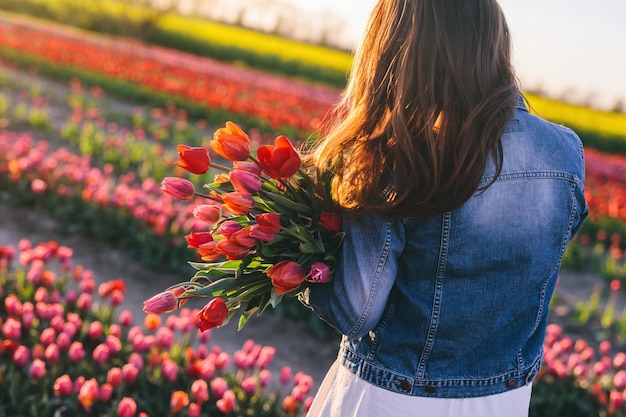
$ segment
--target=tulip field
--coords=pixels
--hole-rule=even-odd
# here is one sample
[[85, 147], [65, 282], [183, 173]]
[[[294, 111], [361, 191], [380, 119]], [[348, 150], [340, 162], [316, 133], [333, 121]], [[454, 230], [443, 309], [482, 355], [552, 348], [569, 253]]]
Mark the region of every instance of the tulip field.
[[[340, 95], [339, 90], [126, 39], [106, 37], [63, 27], [6, 19], [0, 20], [0, 205], [48, 212], [63, 230], [122, 248], [148, 267], [182, 272], [196, 255], [184, 237], [206, 229], [206, 223], [192, 213], [196, 200], [183, 201], [163, 192], [161, 182], [166, 177], [188, 178], [196, 187], [211, 181], [215, 172], [191, 176], [178, 164], [177, 144], [206, 148], [215, 131], [231, 120], [246, 129], [255, 149], [284, 134], [296, 144], [309, 140]], [[200, 332], [193, 326], [196, 309], [183, 308], [167, 316], [149, 314], [138, 317], [120, 307], [126, 291], [123, 278], [96, 285], [88, 266], [73, 265], [71, 248], [53, 242], [0, 242], [0, 416], [304, 416], [319, 382], [297, 369], [270, 370], [277, 349], [250, 341], [235, 352], [224, 352], [208, 331]], [[592, 290], [565, 322], [550, 324], [545, 347], [545, 363], [536, 383], [530, 416], [626, 416], [626, 311], [618, 301], [626, 287], [626, 116], [590, 110], [529, 96], [535, 112], [578, 130], [586, 149], [586, 195], [592, 213], [565, 256], [564, 271], [594, 274], [601, 286]], [[296, 302], [282, 310], [321, 336], [319, 343], [336, 343], [336, 336]], [[590, 330], [579, 338], [567, 333], [583, 327]]]

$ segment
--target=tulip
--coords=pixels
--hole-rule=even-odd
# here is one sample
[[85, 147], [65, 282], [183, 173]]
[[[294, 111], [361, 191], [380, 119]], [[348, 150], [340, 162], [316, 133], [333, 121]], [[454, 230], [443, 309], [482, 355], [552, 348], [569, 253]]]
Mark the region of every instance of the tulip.
[[229, 239], [231, 235], [238, 231], [242, 229], [242, 227], [238, 222], [231, 220], [227, 220], [220, 225], [217, 230], [217, 233], [227, 239]]
[[121, 384], [122, 380], [122, 372], [121, 368], [117, 367], [112, 367], [114, 368], [110, 368], [107, 372], [106, 382], [115, 388], [119, 386]]
[[125, 383], [131, 384], [135, 382], [139, 373], [139, 370], [134, 364], [130, 363], [126, 363], [122, 368], [122, 378]]
[[248, 172], [258, 177], [261, 175], [261, 170], [257, 164], [252, 162], [244, 161], [236, 161], [232, 163], [235, 170]]
[[264, 369], [268, 367], [273, 360], [275, 356], [276, 350], [273, 346], [264, 346], [261, 350], [257, 360], [257, 365], [260, 369]]
[[219, 129], [214, 133], [214, 137], [209, 145], [219, 155], [231, 161], [244, 161], [250, 157], [250, 141], [246, 133], [236, 124], [228, 121], [225, 127]]
[[[150, 332], [155, 330], [160, 326], [161, 326], [162, 321], [160, 316], [154, 313], [149, 313], [145, 316], [144, 321], [144, 325], [146, 329], [146, 330]], [[170, 292], [172, 291], [167, 291]]]
[[124, 397], [119, 403], [117, 409], [117, 413], [118, 417], [134, 417], [137, 410], [137, 405], [134, 399], [129, 397]]
[[102, 323], [98, 321], [93, 321], [95, 322], [90, 323], [88, 327], [88, 336], [92, 339], [99, 339], [100, 337], [103, 333], [103, 327]]
[[227, 414], [233, 411], [236, 405], [236, 397], [235, 393], [231, 390], [227, 390], [222, 396], [222, 398], [216, 402], [216, 405], [221, 412]]
[[210, 164], [210, 158], [208, 150], [202, 147], [190, 147], [182, 144], [177, 146], [177, 149], [180, 160], [175, 164], [180, 167], [194, 174], [203, 174], [208, 171]]
[[53, 390], [56, 396], [67, 397], [72, 393], [73, 389], [73, 383], [69, 375], [65, 374], [56, 379], [53, 386]]
[[172, 415], [183, 409], [189, 405], [189, 399], [188, 394], [184, 391], [176, 391], [172, 393], [170, 403]]
[[200, 404], [208, 400], [209, 396], [208, 385], [206, 381], [201, 379], [198, 379], [193, 382], [191, 387], [191, 391], [190, 391], [197, 401]]
[[228, 309], [224, 301], [220, 298], [214, 298], [197, 313], [194, 323], [196, 327], [197, 327], [203, 332], [209, 329], [222, 325], [228, 316]]
[[281, 261], [270, 268], [265, 274], [270, 278], [275, 289], [276, 295], [281, 295], [292, 291], [299, 287], [306, 278], [306, 274], [300, 264], [292, 261]]
[[287, 366], [285, 366], [281, 368], [279, 375], [279, 380], [281, 384], [285, 385], [290, 382], [293, 377], [293, 374], [291, 368]]
[[261, 165], [263, 172], [273, 178], [288, 178], [295, 174], [301, 166], [301, 160], [297, 152], [289, 139], [281, 135], [275, 139], [274, 146], [270, 145], [260, 146], [257, 151], [257, 157]]
[[107, 362], [110, 356], [110, 349], [107, 345], [103, 343], [96, 346], [93, 351], [92, 356], [95, 362], [96, 362], [101, 365], [102, 365]]
[[198, 248], [202, 245], [209, 242], [213, 241], [213, 237], [211, 233], [207, 232], [193, 232], [188, 235], [185, 238], [188, 244], [187, 248]]
[[251, 195], [245, 193], [237, 192], [233, 192], [227, 194], [223, 196], [224, 206], [223, 204], [224, 209], [235, 216], [246, 215], [249, 213], [252, 208], [254, 208], [255, 204], [254, 200]]
[[98, 400], [105, 403], [111, 400], [111, 399], [113, 392], [113, 388], [111, 384], [105, 383], [103, 384], [102, 384], [99, 390], [98, 396]]
[[173, 311], [177, 309], [179, 304], [176, 295], [170, 291], [164, 291], [152, 297], [144, 302], [144, 306], [143, 311], [147, 313], [161, 314], [166, 313]]
[[306, 277], [306, 282], [319, 283], [324, 283], [328, 281], [330, 274], [330, 268], [325, 263], [321, 262], [317, 262], [312, 264], [309, 272]]
[[17, 320], [11, 317], [9, 317], [2, 326], [2, 331], [5, 338], [10, 339], [16, 339], [20, 337], [22, 328], [21, 323]]
[[202, 204], [196, 206], [193, 211], [193, 216], [198, 219], [210, 225], [216, 224], [221, 218], [222, 212], [221, 207], [217, 205], [206, 204]]
[[187, 180], [182, 178], [172, 177], [166, 177], [161, 183], [161, 189], [172, 196], [178, 199], [185, 200], [190, 200], [193, 196], [195, 192], [194, 186], [191, 182]]
[[58, 346], [54, 343], [52, 343], [45, 348], [44, 353], [44, 358], [45, 358], [47, 362], [56, 362], [59, 360], [60, 356], [60, 350]]
[[282, 405], [283, 406], [283, 410], [288, 414], [294, 414], [296, 410], [297, 402], [295, 398], [292, 395], [288, 395], [284, 397]]
[[23, 367], [29, 362], [30, 358], [30, 352], [28, 348], [22, 345], [20, 345], [14, 350], [12, 358], [15, 363], [15, 364], [21, 367]]
[[337, 233], [341, 231], [342, 227], [342, 218], [340, 214], [336, 213], [326, 212], [322, 212], [320, 215], [320, 219], [318, 224], [326, 229], [332, 233]]
[[46, 369], [45, 364], [41, 359], [34, 359], [29, 368], [29, 377], [33, 379], [40, 379], [44, 377], [46, 373]]
[[202, 406], [199, 404], [195, 403], [191, 403], [189, 406], [188, 413], [188, 417], [201, 417], [202, 413]]
[[256, 216], [255, 217], [256, 224], [251, 226], [250, 235], [253, 238], [268, 242], [272, 240], [280, 230], [281, 225], [280, 222], [280, 216], [276, 213], [264, 213]]
[[218, 252], [226, 256], [229, 260], [233, 260], [242, 259], [250, 252], [250, 246], [243, 246], [232, 240], [224, 240], [216, 243], [215, 247]]
[[212, 241], [203, 244], [199, 246], [197, 250], [202, 260], [207, 261], [216, 261], [222, 258], [225, 255], [217, 249], [217, 241]]
[[99, 388], [96, 379], [92, 378], [93, 379], [86, 380], [81, 387], [78, 396], [78, 400], [81, 405], [87, 412], [91, 412], [91, 408], [98, 397]]
[[71, 361], [75, 363], [81, 361], [85, 356], [85, 351], [82, 343], [78, 341], [74, 341], [70, 346], [69, 348], [68, 355]]
[[258, 175], [246, 171], [240, 170], [233, 170], [229, 176], [230, 181], [236, 191], [249, 194], [254, 194], [260, 189], [262, 185], [261, 180]]
[[179, 368], [177, 364], [170, 359], [167, 359], [162, 362], [161, 366], [162, 374], [169, 382], [174, 382], [178, 378], [178, 374]]

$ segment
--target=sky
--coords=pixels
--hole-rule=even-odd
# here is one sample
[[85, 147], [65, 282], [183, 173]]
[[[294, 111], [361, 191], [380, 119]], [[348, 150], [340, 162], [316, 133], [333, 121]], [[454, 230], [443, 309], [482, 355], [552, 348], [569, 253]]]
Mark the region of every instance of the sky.
[[[626, 0], [499, 0], [508, 22], [513, 37], [514, 63], [524, 90], [542, 90], [551, 96], [611, 109], [619, 98], [626, 104]], [[356, 43], [363, 31], [369, 14], [377, 0], [288, 0], [306, 10], [332, 12], [344, 17]]]

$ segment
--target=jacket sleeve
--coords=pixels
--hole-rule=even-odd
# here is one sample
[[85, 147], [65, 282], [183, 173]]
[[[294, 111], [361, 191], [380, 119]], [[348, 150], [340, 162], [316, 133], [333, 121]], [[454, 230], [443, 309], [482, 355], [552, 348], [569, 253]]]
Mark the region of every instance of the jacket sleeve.
[[375, 327], [383, 315], [389, 294], [393, 286], [398, 268], [398, 259], [402, 252], [405, 239], [403, 221], [388, 222], [373, 214], [368, 214], [361, 217], [359, 221], [344, 225], [345, 235], [333, 280], [327, 284], [312, 284], [300, 297], [301, 302], [316, 312], [320, 318], [344, 335], [356, 338], [362, 337]]

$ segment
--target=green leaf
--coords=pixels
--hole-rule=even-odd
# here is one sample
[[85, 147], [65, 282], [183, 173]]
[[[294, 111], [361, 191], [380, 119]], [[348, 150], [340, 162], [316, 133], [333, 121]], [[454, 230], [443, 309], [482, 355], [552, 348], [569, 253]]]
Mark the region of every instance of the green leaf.
[[263, 197], [271, 200], [277, 204], [290, 210], [302, 213], [307, 213], [311, 214], [313, 210], [309, 206], [293, 201], [283, 195], [271, 192], [268, 192], [263, 190], [259, 190], [259, 194]]

